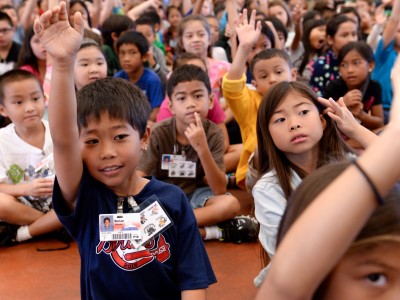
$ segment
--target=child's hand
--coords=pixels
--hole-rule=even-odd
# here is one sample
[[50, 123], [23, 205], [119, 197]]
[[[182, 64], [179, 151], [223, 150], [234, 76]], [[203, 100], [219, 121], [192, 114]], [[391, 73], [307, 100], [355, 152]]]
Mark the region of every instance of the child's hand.
[[355, 118], [351, 111], [347, 108], [342, 96], [337, 102], [330, 98], [328, 100], [320, 97], [318, 99], [320, 103], [328, 108], [323, 112], [326, 114], [333, 120], [334, 120], [338, 127], [340, 131], [348, 137], [352, 138], [353, 133], [358, 126], [360, 126], [359, 122]]
[[50, 197], [52, 194], [54, 182], [54, 179], [46, 178], [38, 178], [26, 184], [25, 194], [29, 196], [38, 197]]
[[186, 129], [184, 133], [190, 144], [194, 149], [195, 151], [199, 153], [200, 151], [204, 149], [201, 147], [207, 147], [208, 144], [204, 129], [202, 124], [202, 120], [197, 112], [194, 113], [196, 123], [191, 123]]
[[74, 28], [71, 27], [68, 20], [68, 16], [65, 2], [61, 2], [59, 6], [55, 6], [54, 8], [43, 13], [34, 23], [34, 29], [35, 33], [39, 38], [41, 43], [49, 54], [51, 55], [53, 59], [63, 61], [75, 56], [76, 53], [80, 46], [83, 35], [84, 23], [80, 13], [76, 13], [74, 16]]
[[244, 9], [242, 13], [239, 16], [237, 20], [235, 20], [235, 28], [239, 41], [239, 46], [244, 46], [253, 47], [257, 42], [259, 38], [261, 31], [261, 22], [257, 20], [257, 24], [255, 23], [256, 19], [256, 12], [257, 11], [253, 10], [249, 21], [247, 19], [247, 9]]
[[359, 113], [361, 113], [363, 107], [362, 102], [362, 94], [360, 90], [356, 89], [352, 90], [351, 90], [345, 94], [343, 98], [345, 104], [353, 114], [353, 115], [357, 117]]
[[387, 20], [387, 16], [384, 11], [384, 5], [381, 5], [377, 7], [375, 11], [375, 24], [380, 25], [384, 25]]

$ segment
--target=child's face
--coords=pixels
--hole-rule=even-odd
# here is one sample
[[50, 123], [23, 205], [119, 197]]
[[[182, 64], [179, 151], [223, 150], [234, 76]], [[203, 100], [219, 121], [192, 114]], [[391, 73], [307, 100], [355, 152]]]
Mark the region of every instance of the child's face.
[[354, 41], [358, 41], [357, 26], [353, 21], [349, 21], [341, 24], [340, 24], [338, 29], [334, 37], [327, 36], [327, 40], [330, 45], [331, 45], [334, 52], [337, 55], [341, 48], [348, 43]]
[[372, 63], [368, 63], [356, 50], [350, 50], [345, 56], [343, 60], [339, 66], [339, 70], [342, 76], [342, 78], [346, 83], [347, 87], [350, 89], [360, 88], [365, 80], [366, 80], [370, 71], [372, 71], [374, 64]]
[[284, 26], [287, 26], [288, 20], [288, 16], [285, 9], [281, 6], [280, 5], [277, 5], [270, 7], [268, 11], [270, 16], [276, 17], [276, 18], [280, 20]]
[[191, 123], [196, 123], [194, 113], [197, 112], [203, 120], [207, 116], [209, 109], [211, 109], [213, 105], [212, 94], [210, 96], [204, 83], [200, 81], [189, 81], [187, 82], [181, 82], [176, 85], [171, 96], [170, 103], [170, 108], [172, 112], [176, 117], [177, 124], [179, 123], [187, 126]]
[[171, 9], [168, 16], [168, 21], [172, 27], [177, 28], [182, 18], [181, 13], [176, 9]]
[[400, 260], [398, 259], [400, 254], [400, 247], [398, 242], [383, 242], [378, 245], [374, 245], [368, 248], [363, 247], [362, 250], [346, 254], [340, 261], [333, 271], [329, 279], [324, 299], [361, 299], [365, 300], [374, 299], [386, 299], [394, 300], [399, 298], [400, 292]]
[[141, 149], [145, 147], [148, 139], [148, 131], [141, 140], [138, 130], [133, 129], [131, 125], [125, 121], [118, 119], [111, 119], [107, 113], [101, 114], [99, 122], [89, 118], [87, 126], [80, 129], [80, 139], [82, 159], [91, 175], [96, 179], [112, 190], [118, 195], [126, 195], [132, 193], [132, 187], [137, 179], [135, 172], [136, 167], [139, 160]]
[[5, 84], [3, 94], [4, 92], [4, 101], [3, 105], [0, 105], [0, 111], [3, 116], [9, 117], [14, 124], [17, 130], [25, 130], [37, 127], [38, 125], [42, 126], [41, 120], [44, 114], [44, 110], [45, 106], [44, 101], [44, 96], [37, 80], [33, 79], [23, 79], [25, 80], [16, 81]]
[[5, 48], [9, 46], [12, 42], [14, 35], [14, 31], [12, 26], [5, 20], [0, 20], [0, 48]]
[[149, 46], [152, 46], [155, 40], [155, 35], [153, 30], [151, 26], [146, 24], [142, 24], [140, 25], [136, 25], [136, 31], [143, 34], [143, 35], [147, 40], [149, 44]]
[[209, 17], [211, 18], [207, 18], [207, 20], [210, 26], [211, 34], [211, 43], [212, 45], [216, 43], [218, 41], [219, 37], [219, 24], [217, 20], [218, 19], [213, 18]]
[[30, 45], [33, 53], [38, 60], [46, 60], [47, 53], [45, 49], [40, 42], [38, 37], [35, 35], [33, 35], [30, 41]]
[[310, 44], [312, 48], [312, 49], [319, 50], [323, 48], [325, 44], [326, 38], [326, 25], [323, 25], [316, 27], [311, 30], [309, 38]]
[[88, 25], [87, 20], [88, 22], [88, 16], [86, 11], [83, 6], [79, 3], [75, 3], [71, 8], [70, 6], [69, 15], [69, 21], [71, 25], [72, 26], [74, 22], [73, 19], [73, 17], [76, 12], [80, 12], [84, 21], [87, 27]]
[[272, 85], [278, 82], [285, 81], [289, 81], [296, 80], [296, 71], [290, 69], [289, 65], [283, 58], [279, 57], [272, 57], [274, 58], [259, 61], [254, 65], [253, 74], [253, 78], [252, 83], [260, 94], [263, 95], [270, 89]]
[[107, 65], [104, 56], [98, 48], [94, 46], [89, 46], [78, 51], [76, 60], [75, 61], [74, 71], [75, 83], [77, 90], [79, 90], [88, 84], [96, 80], [107, 77]]
[[256, 55], [263, 50], [269, 49], [272, 48], [271, 42], [268, 37], [261, 33], [257, 42], [253, 47], [247, 58], [247, 63], [250, 64], [254, 57]]
[[205, 0], [203, 3], [202, 8], [200, 14], [204, 16], [208, 16], [208, 15], [212, 14], [212, 7], [211, 3], [207, 0]]
[[268, 127], [273, 141], [276, 147], [284, 153], [290, 161], [294, 162], [298, 160], [300, 155], [304, 158], [308, 158], [315, 155], [325, 127], [325, 121], [315, 105], [311, 100], [296, 92], [289, 92], [276, 108], [269, 122]]
[[200, 21], [192, 21], [185, 24], [187, 25], [183, 33], [182, 38], [182, 46], [186, 52], [195, 54], [201, 57], [206, 57], [208, 48], [210, 44], [210, 37], [204, 27]]
[[143, 68], [143, 63], [145, 60], [145, 56], [142, 56], [137, 46], [133, 44], [122, 44], [119, 48], [118, 54], [120, 62], [122, 68], [126, 73], [130, 74], [134, 73], [140, 69]]

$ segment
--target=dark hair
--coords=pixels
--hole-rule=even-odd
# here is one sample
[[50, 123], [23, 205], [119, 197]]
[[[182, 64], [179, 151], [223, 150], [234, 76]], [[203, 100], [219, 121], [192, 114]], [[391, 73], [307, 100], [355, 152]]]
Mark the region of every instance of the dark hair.
[[23, 42], [19, 53], [17, 62], [15, 68], [19, 68], [24, 65], [28, 65], [38, 72], [38, 62], [37, 58], [33, 52], [32, 48], [30, 43], [35, 34], [33, 28], [33, 24], [26, 29]]
[[120, 119], [130, 124], [134, 129], [138, 131], [141, 138], [144, 135], [151, 110], [150, 104], [147, 98], [139, 88], [134, 84], [126, 80], [118, 78], [105, 78], [94, 81], [82, 88], [77, 94], [77, 120], [79, 128], [86, 127], [89, 120], [99, 121], [102, 113], [108, 113], [109, 118]]
[[85, 11], [87, 15], [87, 19], [89, 27], [92, 28], [92, 24], [89, 11], [87, 6], [85, 2], [81, 0], [71, 0], [69, 6], [70, 11], [72, 7], [77, 4], [81, 5]]
[[88, 38], [84, 38], [81, 43], [80, 47], [78, 51], [79, 53], [79, 50], [84, 49], [90, 47], [94, 47], [101, 52], [105, 60], [105, 55], [102, 49], [99, 44], [95, 40]]
[[[286, 233], [298, 218], [322, 191], [344, 171], [350, 165], [350, 161], [343, 161], [324, 166], [315, 171], [305, 178], [288, 200], [286, 209], [280, 223], [277, 240], [277, 246], [281, 243]], [[392, 190], [389, 196], [385, 197], [385, 204], [377, 208], [356, 238], [350, 251], [359, 245], [364, 248], [372, 245], [376, 242], [381, 242], [378, 236], [398, 236], [400, 223], [400, 206], [398, 201], [400, 196], [400, 189], [398, 184]], [[329, 276], [327, 276], [314, 294], [312, 299], [324, 299], [325, 289]]]
[[[293, 191], [291, 184], [291, 173], [290, 169], [294, 170], [303, 179], [307, 174], [306, 172], [289, 161], [284, 152], [277, 148], [273, 141], [272, 137], [269, 130], [269, 123], [278, 105], [286, 98], [289, 93], [295, 92], [312, 101], [322, 115], [323, 108], [316, 98], [318, 98], [314, 91], [308, 86], [300, 82], [293, 81], [291, 82], [284, 81], [274, 84], [271, 88], [264, 96], [258, 109], [257, 124], [258, 158], [259, 162], [258, 171], [261, 176], [274, 168], [278, 179], [287, 200]], [[319, 152], [318, 150], [317, 168], [334, 161], [345, 160], [345, 153], [348, 148], [341, 137], [334, 121], [327, 117], [325, 117], [326, 126], [323, 132], [323, 136], [318, 144]]]
[[140, 16], [143, 17], [145, 17], [150, 19], [151, 20], [152, 20], [154, 25], [160, 25], [161, 23], [161, 19], [154, 7], [149, 7], [151, 8], [146, 9], [144, 13]]
[[120, 46], [124, 44], [132, 44], [136, 46], [141, 54], [141, 56], [143, 56], [147, 53], [149, 49], [149, 45], [147, 40], [141, 33], [134, 31], [128, 31], [120, 36], [117, 41], [117, 51], [119, 51]]
[[173, 64], [172, 70], [174, 70], [181, 66], [185, 64], [190, 60], [198, 59], [199, 60], [203, 62], [205, 66], [207, 66], [206, 62], [199, 56], [195, 54], [186, 52], [178, 55], [174, 61]]
[[343, 46], [339, 52], [338, 57], [338, 61], [339, 65], [340, 65], [344, 58], [350, 51], [354, 50], [358, 53], [359, 53], [361, 57], [367, 61], [368, 63], [375, 62], [375, 59], [373, 51], [371, 47], [364, 41], [357, 41], [355, 42], [350, 42]]
[[308, 21], [317, 19], [321, 19], [322, 17], [320, 12], [315, 10], [310, 10], [305, 13], [303, 17], [303, 26]]
[[354, 20], [353, 20], [348, 17], [344, 15], [338, 15], [334, 17], [327, 23], [326, 34], [326, 35], [332, 37], [333, 39], [338, 30], [341, 24], [348, 22], [351, 22], [355, 24]]
[[356, 8], [354, 7], [346, 6], [342, 6], [341, 10], [340, 11], [339, 15], [347, 15], [345, 14], [351, 13], [355, 15], [358, 21], [358, 25], [362, 24], [361, 23], [361, 19], [359, 14]]
[[135, 29], [135, 25], [134, 21], [130, 18], [126, 16], [113, 14], [114, 15], [109, 16], [103, 23], [101, 27], [101, 31], [103, 39], [105, 45], [107, 45], [112, 48], [113, 48], [113, 44], [112, 33], [115, 33], [118, 37], [120, 36], [122, 32], [129, 30]]
[[284, 25], [278, 18], [272, 16], [264, 18], [264, 21], [270, 21], [273, 25], [274, 26], [277, 33], [279, 32], [283, 33], [285, 41], [286, 41], [288, 37], [288, 33], [287, 29]]
[[174, 89], [179, 83], [184, 82], [198, 81], [203, 82], [209, 94], [211, 94], [211, 89], [210, 80], [207, 74], [200, 67], [193, 65], [184, 64], [173, 71], [170, 77], [167, 82], [167, 91], [168, 97], [172, 100], [172, 96]]
[[14, 26], [12, 20], [9, 16], [9, 15], [4, 12], [0, 11], [0, 20], [4, 20], [8, 22], [11, 27], [14, 28]]
[[0, 11], [2, 11], [8, 9], [13, 9], [18, 15], [18, 12], [16, 8], [17, 7], [12, 6], [14, 5], [7, 4], [3, 4], [5, 5], [0, 6]]
[[94, 40], [100, 47], [104, 44], [103, 43], [101, 36], [96, 33], [92, 30], [90, 29], [84, 28], [84, 33], [83, 37], [89, 39]]
[[287, 52], [283, 50], [274, 48], [270, 48], [272, 49], [267, 49], [263, 50], [254, 56], [253, 60], [251, 61], [250, 68], [250, 72], [253, 78], [254, 78], [254, 73], [253, 75], [254, 68], [257, 63], [262, 60], [268, 60], [277, 57], [279, 57], [286, 61], [290, 69], [293, 67], [289, 56]]
[[103, 220], [103, 224], [104, 223], [107, 221], [111, 222], [109, 221], [111, 221], [109, 217], [105, 217]]
[[312, 19], [304, 23], [304, 32], [302, 37], [302, 41], [304, 48], [304, 52], [302, 60], [299, 67], [299, 75], [303, 75], [302, 74], [306, 66], [310, 60], [310, 54], [315, 54], [318, 56], [322, 55], [324, 49], [320, 49], [316, 51], [311, 47], [310, 38], [311, 31], [316, 28], [321, 26], [325, 26], [327, 22], [323, 19]]
[[142, 16], [137, 19], [136, 18], [135, 24], [136, 22], [136, 26], [139, 25], [146, 25], [150, 26], [154, 34], [155, 32], [155, 24], [154, 20], [149, 17], [145, 15], [142, 15]]
[[4, 89], [7, 84], [15, 82], [19, 82], [25, 80], [31, 79], [37, 82], [39, 86], [42, 93], [43, 95], [43, 89], [42, 85], [37, 77], [33, 74], [32, 73], [25, 70], [18, 69], [14, 69], [5, 73], [0, 76], [0, 104], [4, 104]]
[[168, 20], [169, 15], [172, 10], [176, 10], [182, 15], [181, 11], [178, 7], [171, 5], [167, 7], [166, 12], [166, 17]]
[[265, 35], [270, 41], [271, 43], [271, 47], [274, 48], [275, 48], [276, 41], [275, 40], [275, 36], [271, 29], [269, 27], [265, 22], [261, 22], [261, 34]]

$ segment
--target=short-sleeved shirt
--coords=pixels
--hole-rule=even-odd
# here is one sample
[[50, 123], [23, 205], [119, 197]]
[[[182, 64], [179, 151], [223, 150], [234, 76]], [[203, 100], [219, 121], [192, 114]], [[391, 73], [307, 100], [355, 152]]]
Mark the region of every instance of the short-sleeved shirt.
[[[133, 196], [138, 205], [155, 194], [174, 224], [144, 246], [134, 249], [129, 241], [102, 242], [99, 238], [99, 214], [111, 214], [116, 213], [117, 195], [101, 183], [95, 179], [84, 169], [79, 189], [75, 210], [71, 213], [62, 196], [57, 179], [54, 186], [53, 201], [54, 208], [60, 220], [70, 234], [77, 242], [81, 258], [81, 299], [181, 299], [181, 291], [207, 288], [211, 284], [216, 281], [214, 274], [197, 227], [196, 219], [186, 197], [180, 189], [152, 178], [138, 194]], [[127, 213], [131, 210], [125, 200], [123, 211]]]
[[[160, 106], [164, 98], [164, 92], [161, 80], [156, 73], [145, 67], [143, 73], [140, 79], [134, 84], [137, 86], [144, 92], [150, 103], [152, 108], [156, 108]], [[114, 77], [118, 78], [122, 78], [129, 81], [129, 75], [124, 71], [122, 70], [117, 73]]]
[[318, 96], [322, 96], [327, 85], [331, 81], [336, 80], [339, 76], [339, 64], [335, 54], [334, 54], [333, 50], [329, 50], [325, 55], [319, 57], [315, 60], [309, 63], [306, 67], [310, 69], [310, 84], [312, 88], [318, 95]]
[[[368, 113], [374, 105], [382, 105], [382, 93], [380, 84], [376, 81], [370, 79], [367, 87], [363, 95], [362, 101], [364, 106], [363, 105], [363, 110]], [[341, 78], [336, 80], [329, 83], [325, 91], [324, 96], [325, 98], [332, 97], [336, 101], [341, 97], [342, 97], [349, 91], [347, 86], [343, 79]]]
[[398, 54], [394, 48], [394, 39], [385, 49], [383, 46], [383, 40], [380, 41], [375, 52], [375, 66], [371, 78], [379, 82], [382, 88], [382, 105], [384, 109], [389, 110], [391, 106], [393, 94], [391, 80], [390, 75], [396, 59]]
[[[137, 169], [149, 175], [153, 175], [158, 179], [179, 186], [187, 195], [193, 193], [195, 189], [206, 185], [203, 181], [205, 174], [203, 167], [196, 151], [189, 145], [184, 146], [179, 144], [176, 139], [176, 117], [165, 120], [157, 124], [152, 131], [147, 151], [143, 152]], [[161, 170], [162, 154], [182, 154], [183, 150], [187, 161], [191, 161], [196, 163], [196, 178], [172, 178], [168, 177], [168, 170]], [[225, 171], [223, 159], [224, 149], [224, 141], [221, 129], [215, 124], [207, 120], [203, 120], [203, 125], [210, 151], [216, 163], [220, 170]]]

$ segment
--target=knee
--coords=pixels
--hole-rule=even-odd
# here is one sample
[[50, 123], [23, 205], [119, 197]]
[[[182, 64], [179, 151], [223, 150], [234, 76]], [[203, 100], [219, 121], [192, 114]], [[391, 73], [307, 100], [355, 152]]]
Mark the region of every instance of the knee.
[[239, 201], [235, 196], [231, 195], [225, 195], [226, 199], [225, 200], [226, 211], [230, 213], [230, 217], [232, 218], [238, 215], [241, 209]]
[[7, 217], [15, 208], [16, 200], [17, 202], [16, 198], [10, 195], [2, 193], [0, 193], [0, 219], [6, 219]]

